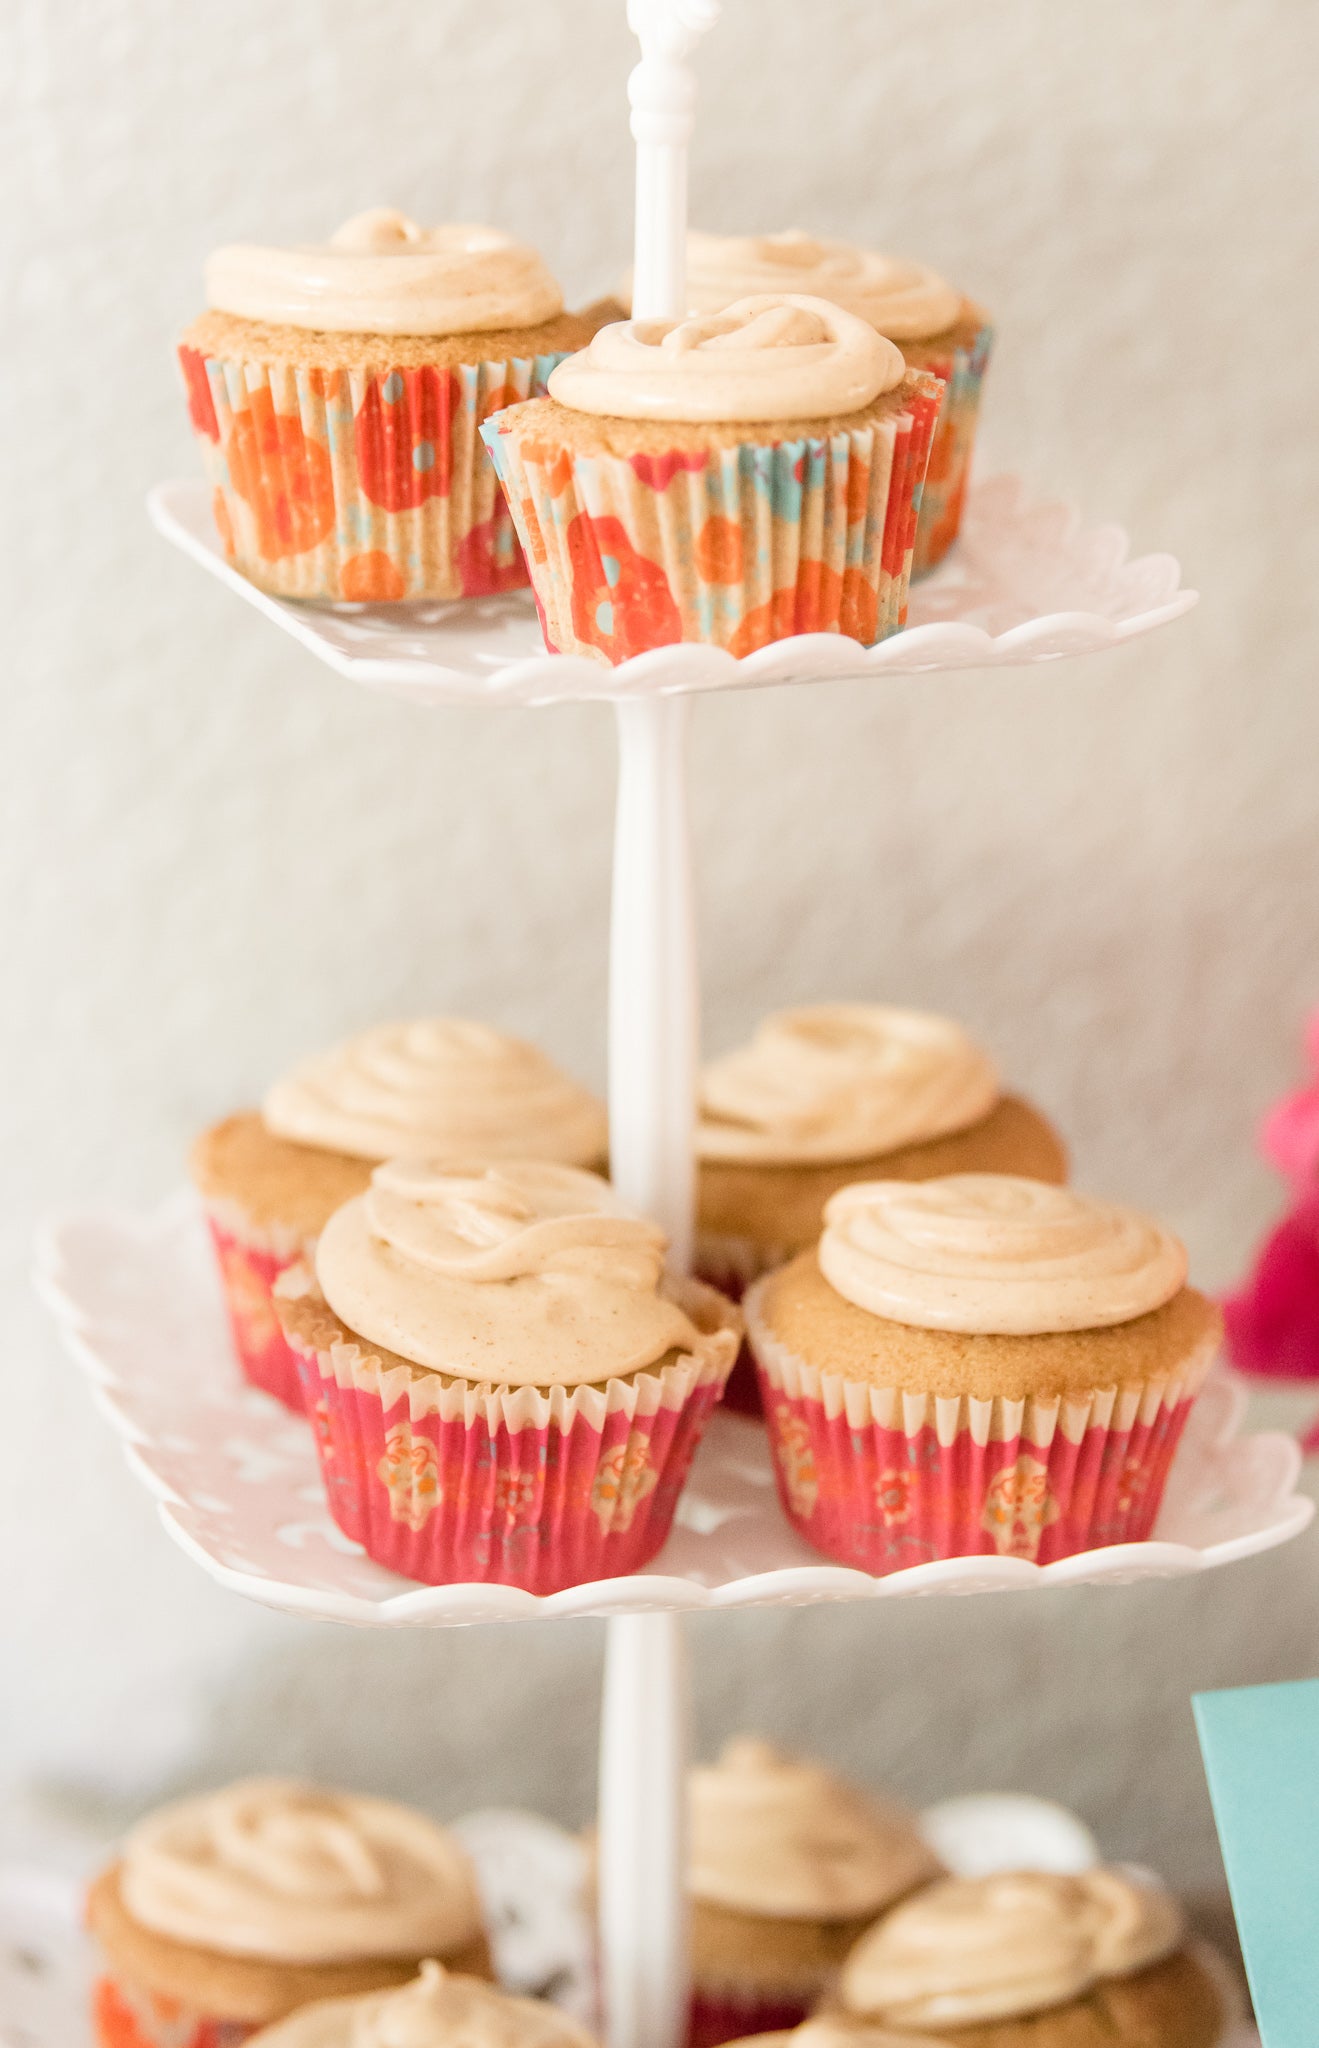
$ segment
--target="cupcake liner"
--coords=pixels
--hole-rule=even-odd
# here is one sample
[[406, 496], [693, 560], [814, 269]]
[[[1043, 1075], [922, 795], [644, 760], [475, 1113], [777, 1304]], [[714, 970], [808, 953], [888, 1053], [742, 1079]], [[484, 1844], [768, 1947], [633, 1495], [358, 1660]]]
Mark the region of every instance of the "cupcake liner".
[[206, 1219], [214, 1247], [235, 1351], [244, 1378], [301, 1416], [304, 1410], [298, 1365], [284, 1335], [273, 1299], [276, 1282], [307, 1253], [305, 1242], [286, 1229], [264, 1230], [253, 1224], [233, 1202], [210, 1202], [206, 1205]]
[[[756, 1279], [787, 1262], [794, 1254], [788, 1247], [767, 1247], [750, 1239], [699, 1232], [694, 1257], [695, 1276], [738, 1303]], [[754, 1357], [745, 1337], [724, 1390], [722, 1404], [725, 1410], [755, 1419], [763, 1418], [763, 1403]]]
[[616, 455], [578, 452], [541, 438], [529, 417], [482, 427], [525, 550], [548, 647], [616, 663], [654, 647], [690, 641], [721, 646], [738, 658], [790, 634], [834, 631], [872, 645], [903, 625], [921, 487], [942, 391], [937, 378], [921, 373], [910, 377], [904, 409], [865, 427], [822, 436], [662, 454]]
[[[345, 1340], [318, 1351], [291, 1337], [302, 1376], [303, 1403], [314, 1427], [330, 1509], [338, 1526], [380, 1563], [423, 1584], [502, 1582], [541, 1596], [590, 1580], [635, 1572], [662, 1548], [700, 1436], [730, 1368], [730, 1358], [691, 1360], [595, 1385], [571, 1388], [486, 1387], [385, 1363]], [[732, 1309], [694, 1282], [690, 1299], [714, 1306], [722, 1327], [736, 1326]]]
[[986, 323], [968, 346], [959, 344], [942, 353], [932, 349], [922, 354], [922, 366], [944, 381], [946, 388], [927, 467], [916, 530], [912, 576], [921, 576], [945, 558], [960, 529], [978, 421], [982, 385], [994, 337], [992, 328]]
[[768, 1330], [760, 1313], [761, 1282], [746, 1302], [749, 1340], [757, 1362], [781, 1505], [798, 1534], [824, 1555], [877, 1576], [936, 1559], [996, 1554], [1043, 1564], [1093, 1548], [1149, 1539], [1172, 1458], [1189, 1410], [1213, 1359], [1212, 1342], [1190, 1356], [1177, 1372], [1137, 1384], [1025, 1400], [950, 1398], [879, 1388], [807, 1365]]
[[691, 2001], [686, 2048], [720, 2048], [723, 2044], [766, 2033], [789, 2031], [810, 2017], [812, 2002], [779, 1992], [772, 1994], [751, 1988], [735, 1990], [720, 1986], [717, 1990], [694, 1989]]
[[103, 1975], [94, 1984], [92, 1994], [92, 2028], [96, 2048], [238, 2048], [258, 2031], [257, 2026], [193, 2012], [175, 2001], [137, 1988], [121, 1978]]
[[485, 596], [524, 586], [528, 580], [520, 546], [478, 431], [489, 414], [541, 392], [564, 352], [456, 366], [391, 367], [386, 355], [377, 366], [328, 369], [209, 356], [183, 344], [179, 351], [192, 421], [212, 490], [216, 522], [227, 558], [254, 583], [283, 597], [371, 602]]

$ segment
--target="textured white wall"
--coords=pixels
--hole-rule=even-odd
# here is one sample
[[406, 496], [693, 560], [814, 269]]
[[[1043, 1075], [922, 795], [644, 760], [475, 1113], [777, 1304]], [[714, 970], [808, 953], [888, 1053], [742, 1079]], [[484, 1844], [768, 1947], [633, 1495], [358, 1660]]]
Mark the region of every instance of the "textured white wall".
[[[304, 1050], [381, 1014], [446, 1007], [502, 1019], [600, 1079], [612, 749], [604, 713], [427, 716], [353, 693], [162, 548], [141, 516], [147, 484], [192, 464], [169, 341], [197, 305], [201, 259], [222, 238], [311, 234], [382, 198], [429, 217], [489, 217], [539, 242], [575, 293], [599, 289], [625, 261], [629, 207], [624, 0], [227, 0], [12, 0], [0, 23], [7, 168], [3, 231], [5, 745], [0, 845], [6, 1081], [1, 1130], [5, 1411], [0, 1438], [0, 1811], [10, 1832], [57, 1808], [99, 1825], [202, 1772], [281, 1764], [430, 1793], [444, 1806], [515, 1793], [573, 1817], [588, 1804], [598, 1633], [588, 1627], [387, 1640], [292, 1624], [224, 1597], [169, 1548], [26, 1291], [34, 1218], [57, 1204], [152, 1201], [177, 1182], [189, 1135]], [[725, 1044], [768, 1005], [825, 994], [882, 995], [960, 1012], [1070, 1130], [1083, 1179], [1167, 1211], [1211, 1283], [1229, 1278], [1276, 1195], [1250, 1151], [1254, 1116], [1291, 1073], [1301, 1015], [1318, 997], [1314, 530], [1319, 390], [1310, 374], [1319, 11], [1288, 0], [882, 0], [731, 0], [704, 56], [694, 210], [716, 228], [804, 223], [925, 254], [997, 310], [1002, 344], [989, 387], [989, 453], [1182, 556], [1205, 602], [1175, 631], [1083, 667], [758, 696], [701, 707], [694, 759], [710, 1041]], [[1319, 1669], [1316, 1542], [1213, 1581], [1115, 1594], [747, 1618], [694, 1629], [703, 1734], [750, 1718], [915, 1792], [1017, 1782], [1078, 1799], [1119, 1848], [1201, 1880], [1215, 1868], [1185, 1701], [1192, 1684]]]

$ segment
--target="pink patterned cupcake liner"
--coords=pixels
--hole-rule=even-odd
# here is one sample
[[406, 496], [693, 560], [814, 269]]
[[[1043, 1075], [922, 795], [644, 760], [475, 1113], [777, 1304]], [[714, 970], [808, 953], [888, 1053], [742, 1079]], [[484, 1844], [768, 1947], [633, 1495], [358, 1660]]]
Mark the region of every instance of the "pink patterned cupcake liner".
[[723, 1989], [708, 1991], [698, 1988], [692, 1995], [686, 2048], [721, 2048], [724, 2044], [766, 2033], [790, 2031], [811, 2016], [811, 2002], [785, 1995]]
[[491, 421], [482, 429], [523, 543], [548, 647], [616, 663], [655, 647], [689, 641], [720, 646], [739, 658], [790, 634], [832, 631], [872, 645], [904, 624], [919, 502], [943, 386], [928, 373], [909, 373], [902, 406], [865, 427], [796, 439], [624, 456], [575, 450], [555, 442], [530, 411]]
[[[696, 1276], [739, 1304], [753, 1281], [785, 1263], [793, 1254], [788, 1248], [768, 1248], [749, 1239], [702, 1232], [697, 1237], [694, 1264]], [[724, 1409], [754, 1419], [763, 1418], [763, 1404], [754, 1356], [745, 1336], [723, 1394]]]
[[768, 1330], [759, 1312], [760, 1282], [746, 1301], [749, 1338], [757, 1362], [781, 1505], [804, 1540], [830, 1558], [878, 1576], [937, 1559], [996, 1554], [1043, 1564], [1093, 1548], [1147, 1540], [1153, 1531], [1171, 1461], [1189, 1411], [1213, 1360], [1212, 1341], [1190, 1356], [1178, 1372], [1135, 1385], [1024, 1400], [943, 1398], [874, 1387], [803, 1363]]
[[227, 557], [249, 579], [275, 594], [291, 598], [372, 602], [486, 596], [527, 585], [526, 565], [479, 430], [491, 413], [543, 391], [563, 352], [458, 366], [391, 367], [386, 356], [376, 366], [328, 369], [205, 355], [185, 342], [179, 352], [192, 422], [212, 490], [215, 519]]
[[188, 2010], [176, 2001], [138, 1989], [122, 1979], [102, 1975], [93, 1986], [92, 2001], [93, 2038], [98, 2048], [238, 2048], [259, 2030], [252, 2025], [208, 2017]]
[[306, 1244], [287, 1231], [263, 1231], [246, 1221], [233, 1203], [217, 1202], [207, 1204], [207, 1222], [216, 1256], [235, 1352], [244, 1378], [301, 1416], [304, 1412], [299, 1368], [282, 1330], [274, 1300], [274, 1285], [306, 1254]]
[[994, 337], [992, 327], [985, 324], [969, 347], [958, 345], [943, 355], [931, 353], [923, 365], [945, 382], [945, 395], [935, 432], [919, 508], [912, 574], [920, 577], [942, 561], [959, 534], [978, 424], [983, 381]]
[[[346, 1340], [323, 1350], [307, 1346], [293, 1330], [290, 1341], [299, 1361], [305, 1410], [313, 1422], [330, 1509], [338, 1526], [381, 1564], [423, 1584], [502, 1583], [542, 1596], [595, 1579], [632, 1574], [661, 1549], [703, 1430], [732, 1365], [733, 1342], [704, 1360], [691, 1359], [593, 1386], [545, 1389], [479, 1386], [383, 1361]], [[681, 1297], [705, 1328], [738, 1332], [737, 1314], [712, 1291], [692, 1282]]]

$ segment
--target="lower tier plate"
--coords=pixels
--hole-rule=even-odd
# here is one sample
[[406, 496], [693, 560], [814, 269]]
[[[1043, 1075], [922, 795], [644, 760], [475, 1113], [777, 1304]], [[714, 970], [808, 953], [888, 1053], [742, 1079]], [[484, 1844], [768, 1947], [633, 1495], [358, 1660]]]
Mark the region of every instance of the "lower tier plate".
[[425, 1588], [375, 1565], [333, 1525], [326, 1508], [310, 1431], [269, 1397], [244, 1385], [233, 1359], [209, 1243], [195, 1199], [182, 1193], [152, 1215], [109, 1213], [71, 1217], [47, 1228], [39, 1252], [37, 1283], [137, 1474], [156, 1498], [167, 1531], [215, 1580], [276, 1609], [359, 1625], [434, 1626], [537, 1617], [722, 1608], [1136, 1581], [1201, 1572], [1278, 1546], [1308, 1526], [1315, 1505], [1297, 1490], [1301, 1459], [1295, 1440], [1281, 1434], [1239, 1435], [1246, 1394], [1226, 1373], [1214, 1377], [1194, 1409], [1175, 1462], [1154, 1541], [1092, 1550], [1042, 1567], [1020, 1558], [988, 1556], [924, 1563], [880, 1579], [823, 1561], [797, 1538], [779, 1512], [765, 1434], [758, 1424], [716, 1413], [694, 1465], [670, 1539], [656, 1561], [634, 1577], [597, 1581], [540, 1599], [516, 1588], [475, 1584]]

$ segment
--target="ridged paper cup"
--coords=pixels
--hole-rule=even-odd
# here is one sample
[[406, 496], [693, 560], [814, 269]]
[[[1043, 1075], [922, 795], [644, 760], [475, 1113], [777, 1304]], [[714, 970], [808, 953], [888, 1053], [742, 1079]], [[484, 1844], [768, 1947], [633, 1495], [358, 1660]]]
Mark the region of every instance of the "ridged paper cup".
[[866, 422], [773, 442], [755, 427], [732, 445], [687, 428], [668, 453], [640, 447], [627, 454], [581, 444], [581, 419], [550, 402], [507, 411], [482, 429], [518, 528], [549, 647], [615, 664], [655, 647], [686, 641], [717, 645], [739, 658], [783, 637], [812, 632], [839, 633], [873, 645], [904, 624], [919, 503], [943, 386], [927, 373], [909, 372], [899, 390], [854, 419]]
[[761, 1308], [766, 1280], [751, 1288], [744, 1305], [784, 1513], [802, 1538], [829, 1558], [879, 1576], [933, 1560], [996, 1554], [1043, 1564], [1094, 1548], [1149, 1539], [1153, 1531], [1169, 1467], [1192, 1403], [1211, 1365], [1217, 1338], [1199, 1346], [1176, 1372], [1135, 1384], [1022, 1400], [944, 1397], [876, 1387], [804, 1363], [768, 1329]]
[[91, 2006], [93, 2038], [97, 2048], [238, 2048], [259, 2031], [256, 2025], [229, 2021], [194, 2012], [174, 2000], [137, 1988], [118, 1976], [101, 1975], [93, 1986]]
[[789, 2032], [811, 2016], [812, 2000], [757, 1992], [753, 1989], [705, 1988], [697, 1986], [692, 1993], [686, 2048], [718, 2048], [722, 2045], [766, 2034]]
[[[387, 337], [369, 360], [349, 367], [277, 360], [207, 342], [208, 332], [230, 337], [245, 324], [205, 315], [178, 348], [191, 419], [211, 487], [217, 528], [228, 560], [262, 589], [289, 598], [370, 602], [486, 596], [526, 586], [527, 572], [512, 523], [479, 434], [482, 423], [501, 408], [540, 393], [567, 349], [464, 363], [391, 362]], [[303, 336], [303, 343], [343, 338]]]
[[301, 1416], [303, 1412], [302, 1386], [297, 1362], [287, 1343], [274, 1302], [274, 1288], [282, 1276], [309, 1254], [308, 1242], [289, 1229], [256, 1224], [236, 1202], [212, 1197], [205, 1202], [206, 1219], [217, 1260], [223, 1296], [238, 1364], [244, 1378]]
[[722, 1339], [702, 1361], [688, 1357], [625, 1377], [573, 1388], [484, 1386], [383, 1358], [348, 1336], [300, 1278], [291, 1274], [281, 1289], [280, 1312], [301, 1372], [304, 1408], [313, 1422], [330, 1509], [338, 1526], [380, 1564], [427, 1585], [484, 1582], [513, 1585], [537, 1595], [638, 1570], [663, 1547], [696, 1447], [736, 1356], [741, 1319], [730, 1303], [698, 1282], [685, 1283], [676, 1294], [699, 1328]]
[[937, 338], [929, 343], [903, 343], [906, 359], [940, 378], [945, 384], [945, 395], [933, 441], [916, 530], [912, 575], [920, 576], [941, 563], [959, 534], [977, 430], [983, 383], [994, 338], [992, 326], [987, 321], [964, 323], [946, 338]]
[[[739, 1304], [753, 1282], [788, 1261], [794, 1254], [788, 1247], [768, 1247], [748, 1238], [698, 1231], [693, 1262], [696, 1276]], [[754, 1357], [745, 1336], [723, 1394], [724, 1409], [756, 1420], [763, 1416], [762, 1398]]]

